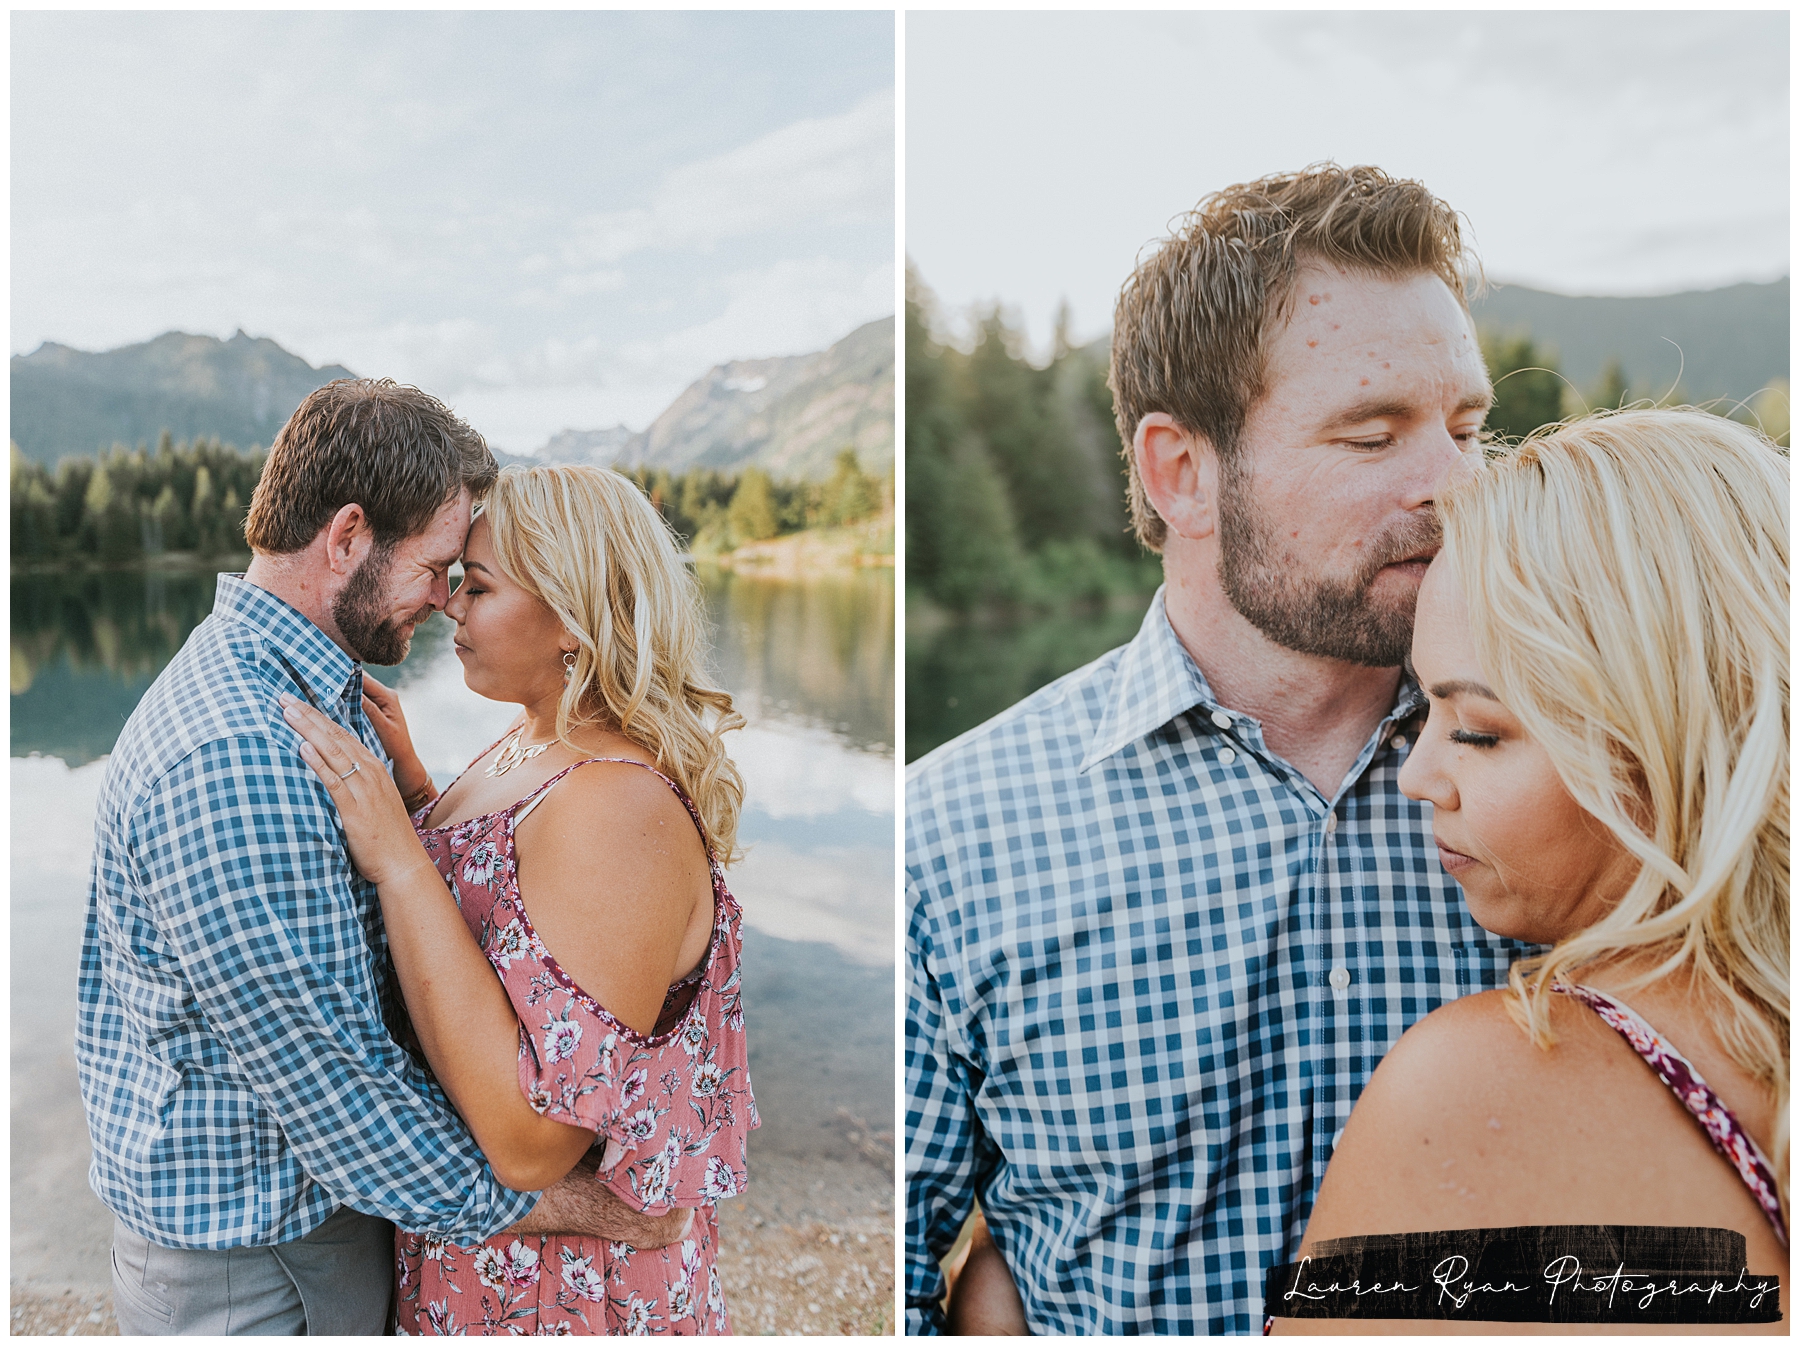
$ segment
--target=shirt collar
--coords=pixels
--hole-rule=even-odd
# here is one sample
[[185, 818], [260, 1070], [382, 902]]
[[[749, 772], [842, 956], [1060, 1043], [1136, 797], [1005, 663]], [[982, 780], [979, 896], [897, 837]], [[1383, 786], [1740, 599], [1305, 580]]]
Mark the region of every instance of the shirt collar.
[[1219, 710], [1206, 679], [1176, 635], [1167, 618], [1164, 601], [1165, 589], [1159, 586], [1136, 636], [1126, 645], [1121, 656], [1110, 699], [1102, 713], [1078, 771], [1082, 775], [1117, 752], [1195, 706]]
[[[1137, 634], [1123, 650], [1110, 699], [1099, 720], [1078, 771], [1082, 775], [1129, 745], [1162, 727], [1181, 714], [1199, 708], [1219, 730], [1245, 729], [1260, 739], [1260, 725], [1250, 717], [1218, 703], [1205, 677], [1174, 631], [1165, 613], [1165, 589], [1159, 586]], [[1394, 708], [1384, 720], [1378, 738], [1389, 726], [1413, 716], [1424, 702], [1418, 684], [1410, 673], [1403, 673]]]
[[360, 692], [362, 667], [312, 622], [287, 603], [235, 573], [220, 573], [217, 577], [214, 617], [249, 628], [265, 639], [278, 665], [284, 659], [292, 667], [278, 675], [283, 682], [292, 681], [291, 674], [299, 674], [305, 692], [322, 707], [330, 707], [342, 701], [353, 685]]

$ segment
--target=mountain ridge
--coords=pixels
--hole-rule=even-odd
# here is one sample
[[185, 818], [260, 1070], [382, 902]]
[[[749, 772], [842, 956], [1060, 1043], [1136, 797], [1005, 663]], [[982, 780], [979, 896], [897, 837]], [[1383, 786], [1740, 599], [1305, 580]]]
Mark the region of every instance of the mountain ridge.
[[1632, 297], [1564, 295], [1520, 285], [1498, 284], [1471, 304], [1478, 326], [1500, 334], [1528, 333], [1538, 346], [1555, 352], [1561, 373], [1580, 390], [1597, 384], [1608, 361], [1617, 359], [1626, 375], [1631, 398], [1660, 398], [1678, 387], [1689, 401], [1746, 401], [1775, 379], [1789, 377], [1789, 280], [1785, 277], [1773, 282], [1747, 282], [1711, 289]]
[[300, 401], [318, 385], [353, 374], [339, 364], [316, 368], [267, 337], [251, 337], [240, 329], [229, 340], [174, 331], [104, 352], [87, 352], [56, 342], [43, 342], [31, 353], [11, 357], [11, 438], [27, 456], [51, 466], [65, 456], [89, 456], [114, 444], [154, 441], [165, 428], [178, 440], [214, 436], [240, 447], [267, 446]]
[[[1618, 360], [1628, 381], [1630, 398], [1660, 398], [1677, 389], [1690, 402], [1747, 401], [1774, 380], [1789, 378], [1789, 280], [1774, 280], [1649, 296], [1581, 296], [1538, 290], [1519, 284], [1497, 282], [1470, 306], [1479, 330], [1503, 336], [1529, 335], [1541, 351], [1555, 357], [1559, 372], [1581, 391], [1598, 384], [1608, 360]], [[1080, 347], [1103, 365], [1109, 360], [1110, 331]]]
[[[592, 462], [608, 465], [737, 470], [755, 464], [780, 477], [826, 478], [840, 449], [854, 447], [866, 470], [879, 472], [894, 460], [894, 374], [893, 319], [865, 323], [821, 352], [729, 362], [715, 366], [689, 385], [647, 428], [563, 429], [532, 455], [497, 452], [503, 463]], [[339, 364], [315, 368], [268, 337], [252, 338], [241, 330], [228, 340], [174, 331], [109, 351], [87, 352], [53, 341], [12, 359], [12, 439], [27, 456], [50, 467], [64, 456], [93, 456], [114, 444], [154, 443], [165, 429], [178, 441], [213, 436], [242, 448], [268, 445], [302, 398], [331, 379], [356, 376]]]
[[606, 465], [661, 467], [677, 473], [700, 467], [732, 472], [754, 464], [780, 477], [818, 479], [829, 476], [840, 449], [854, 447], [865, 470], [880, 473], [894, 460], [894, 371], [893, 321], [891, 316], [862, 325], [824, 350], [803, 355], [736, 360], [716, 365], [684, 389], [644, 431], [633, 432], [623, 425], [597, 430], [564, 429], [531, 456], [508, 455], [513, 462], [589, 462]]

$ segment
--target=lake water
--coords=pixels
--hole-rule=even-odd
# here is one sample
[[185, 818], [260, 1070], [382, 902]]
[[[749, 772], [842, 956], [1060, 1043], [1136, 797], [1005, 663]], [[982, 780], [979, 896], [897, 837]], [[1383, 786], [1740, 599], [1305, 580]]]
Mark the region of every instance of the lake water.
[[[893, 1129], [894, 953], [894, 589], [892, 571], [863, 571], [798, 580], [774, 580], [703, 570], [718, 680], [736, 696], [749, 727], [727, 740], [748, 785], [740, 838], [749, 855], [727, 875], [746, 912], [744, 985], [753, 1078], [764, 1125], [752, 1138], [752, 1157], [776, 1159], [767, 1174], [796, 1172], [796, 1162], [878, 1166]], [[74, 983], [96, 804], [107, 756], [136, 702], [213, 604], [211, 574], [111, 572], [13, 577], [11, 650], [13, 1279], [49, 1284], [70, 1259], [103, 1263], [110, 1222], [86, 1186], [87, 1135], [72, 1065]], [[446, 618], [421, 626], [405, 664], [373, 672], [400, 688], [421, 757], [442, 786], [497, 737], [517, 708], [483, 700], [464, 688]]]
[[906, 654], [907, 690], [906, 761], [912, 761], [997, 714], [1039, 688], [1135, 637], [1152, 594], [1118, 598], [1107, 606], [1008, 620], [977, 618], [954, 620], [928, 630], [913, 630], [922, 623], [909, 623]]

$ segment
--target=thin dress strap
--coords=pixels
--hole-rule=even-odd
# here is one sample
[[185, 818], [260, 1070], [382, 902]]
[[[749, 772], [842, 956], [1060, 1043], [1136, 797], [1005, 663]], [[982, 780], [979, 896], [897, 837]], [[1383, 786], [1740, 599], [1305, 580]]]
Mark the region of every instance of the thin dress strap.
[[1732, 1111], [1706, 1083], [1697, 1070], [1670, 1042], [1629, 1007], [1604, 992], [1583, 985], [1555, 982], [1552, 988], [1588, 1006], [1645, 1060], [1699, 1123], [1718, 1152], [1731, 1163], [1767, 1217], [1783, 1247], [1787, 1247], [1787, 1230], [1771, 1165]]
[[696, 827], [709, 861], [709, 867], [717, 871], [717, 861], [696, 806], [676, 782], [649, 764], [631, 758], [602, 756], [588, 759], [572, 764], [557, 773], [513, 806], [512, 825], [515, 829], [538, 804], [554, 785], [564, 777], [578, 768], [592, 763], [609, 762], [628, 764], [650, 771], [664, 781], [683, 803]]
[[446, 788], [435, 795], [411, 815], [416, 828], [422, 826], [423, 822], [442, 800], [469, 771], [497, 746], [511, 736], [514, 731], [509, 728], [501, 737], [490, 744], [464, 767]]

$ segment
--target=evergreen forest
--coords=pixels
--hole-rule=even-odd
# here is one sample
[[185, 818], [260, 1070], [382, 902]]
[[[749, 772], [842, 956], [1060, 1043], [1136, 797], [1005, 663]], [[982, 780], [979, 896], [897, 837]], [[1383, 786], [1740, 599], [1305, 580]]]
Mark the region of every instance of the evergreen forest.
[[[914, 613], [1045, 613], [1151, 591], [1162, 579], [1159, 559], [1142, 551], [1130, 531], [1125, 496], [1126, 481], [1108, 383], [1108, 339], [1077, 347], [1068, 342], [1066, 313], [1059, 322], [1047, 363], [1029, 359], [1022, 330], [996, 305], [974, 313], [972, 340], [960, 346], [944, 339], [933, 295], [910, 268], [905, 316], [908, 605]], [[1613, 358], [1590, 387], [1577, 387], [1560, 372], [1557, 350], [1519, 330], [1483, 330], [1479, 334], [1497, 399], [1486, 420], [1489, 440], [1515, 441], [1538, 427], [1589, 411], [1626, 405], [1677, 404], [1687, 399], [1681, 386], [1645, 392]], [[1787, 384], [1778, 379], [1746, 403], [1713, 402], [1708, 409], [1759, 425], [1779, 443], [1788, 443]]]
[[[12, 561], [29, 566], [127, 566], [177, 553], [204, 559], [247, 554], [243, 522], [266, 455], [261, 449], [242, 451], [213, 437], [177, 443], [166, 432], [155, 447], [118, 445], [98, 458], [66, 457], [52, 470], [13, 448], [11, 461]], [[675, 475], [664, 469], [630, 468], [625, 472], [652, 500], [686, 547], [699, 555], [717, 555], [743, 544], [810, 529], [852, 525], [892, 511], [893, 471], [877, 479], [864, 472], [853, 449], [839, 452], [832, 475], [823, 482], [783, 480], [755, 467], [731, 473], [699, 468]]]

